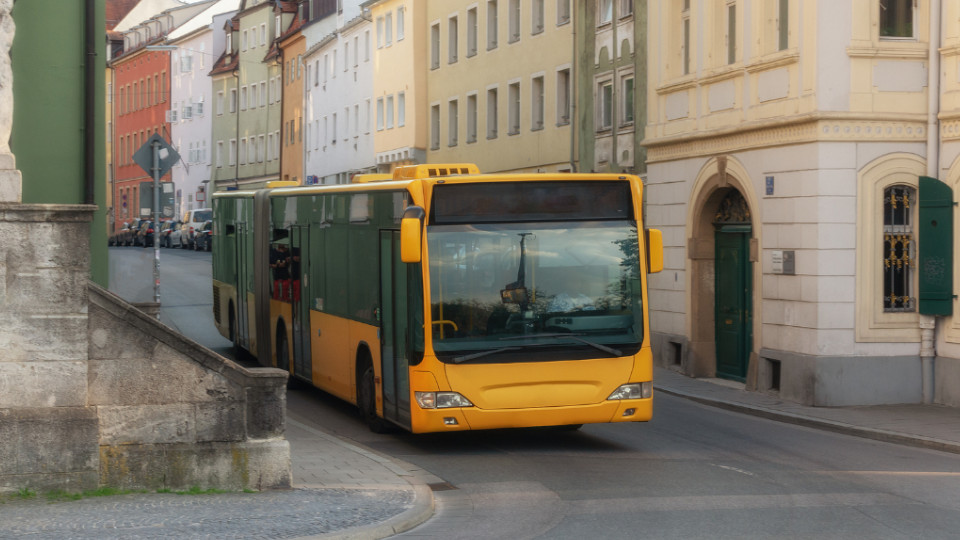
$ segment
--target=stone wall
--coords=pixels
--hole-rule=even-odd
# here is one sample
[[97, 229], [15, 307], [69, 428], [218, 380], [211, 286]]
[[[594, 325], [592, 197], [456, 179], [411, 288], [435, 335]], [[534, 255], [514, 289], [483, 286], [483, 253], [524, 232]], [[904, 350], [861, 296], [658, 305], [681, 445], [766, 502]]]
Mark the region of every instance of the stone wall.
[[90, 282], [90, 334], [88, 380], [88, 404], [96, 409], [99, 422], [100, 484], [125, 487], [182, 489], [197, 485], [231, 489], [261, 489], [290, 487], [290, 448], [284, 437], [287, 373], [271, 368], [246, 369], [181, 336], [152, 317]]
[[81, 491], [101, 486], [182, 489], [194, 486], [241, 490], [290, 487], [289, 444], [284, 438], [286, 372], [273, 369], [246, 369], [184, 338], [145, 313], [89, 281], [89, 228], [94, 206], [32, 205], [0, 203], [0, 493], [27, 488], [40, 492], [58, 489]]

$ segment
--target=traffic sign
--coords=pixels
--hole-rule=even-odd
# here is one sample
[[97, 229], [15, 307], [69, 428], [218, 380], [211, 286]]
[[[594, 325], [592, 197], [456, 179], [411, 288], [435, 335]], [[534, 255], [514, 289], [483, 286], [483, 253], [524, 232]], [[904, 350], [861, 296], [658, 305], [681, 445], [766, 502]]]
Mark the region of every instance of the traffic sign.
[[156, 143], [158, 150], [158, 177], [164, 176], [180, 158], [178, 152], [162, 137], [155, 132], [132, 156], [134, 161], [150, 175], [153, 176], [154, 172], [153, 167], [154, 161], [153, 148]]

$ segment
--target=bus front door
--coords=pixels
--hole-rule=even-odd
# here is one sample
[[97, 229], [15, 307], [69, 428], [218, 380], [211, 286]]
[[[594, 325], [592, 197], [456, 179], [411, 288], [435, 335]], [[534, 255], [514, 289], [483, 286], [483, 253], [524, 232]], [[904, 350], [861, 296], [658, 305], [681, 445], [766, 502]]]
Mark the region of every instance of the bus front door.
[[380, 314], [381, 372], [383, 399], [383, 414], [385, 418], [408, 428], [410, 427], [409, 372], [409, 356], [411, 351], [408, 310], [409, 305], [408, 288], [408, 278], [409, 266], [400, 260], [400, 232], [396, 230], [380, 230]]
[[312, 368], [311, 363], [311, 342], [310, 311], [309, 294], [309, 228], [304, 226], [295, 226], [290, 228], [291, 254], [294, 262], [291, 266], [292, 310], [292, 324], [293, 356], [294, 368], [293, 375], [311, 383]]

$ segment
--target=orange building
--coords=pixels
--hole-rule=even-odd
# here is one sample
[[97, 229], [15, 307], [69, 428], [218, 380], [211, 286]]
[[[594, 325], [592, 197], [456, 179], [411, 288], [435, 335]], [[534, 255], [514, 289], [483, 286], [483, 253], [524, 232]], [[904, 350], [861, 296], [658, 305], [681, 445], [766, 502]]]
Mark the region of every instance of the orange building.
[[303, 57], [306, 50], [306, 40], [301, 31], [303, 20], [298, 12], [287, 31], [278, 40], [282, 70], [282, 85], [281, 148], [280, 179], [286, 181], [296, 181], [303, 184], [303, 110], [304, 96], [303, 87], [305, 78]]

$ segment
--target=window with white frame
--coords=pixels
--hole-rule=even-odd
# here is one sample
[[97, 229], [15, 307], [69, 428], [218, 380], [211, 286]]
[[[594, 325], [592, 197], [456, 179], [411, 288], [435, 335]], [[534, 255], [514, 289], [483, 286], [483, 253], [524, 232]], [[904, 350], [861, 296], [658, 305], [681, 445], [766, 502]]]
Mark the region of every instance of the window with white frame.
[[570, 22], [571, 10], [570, 4], [570, 0], [557, 0], [557, 26], [562, 25]]
[[478, 26], [477, 7], [472, 7], [467, 12], [466, 26], [467, 32], [467, 57], [475, 56], [477, 53], [478, 41]]
[[612, 22], [613, 14], [613, 0], [597, 0], [597, 25], [599, 26], [611, 23]]
[[243, 30], [242, 34], [241, 35], [241, 51], [246, 51], [247, 47], [248, 38], [248, 34], [247, 30]]
[[400, 92], [397, 97], [397, 111], [398, 115], [397, 124], [398, 127], [403, 127], [405, 124], [405, 92]]
[[448, 63], [452, 64], [457, 62], [458, 58], [458, 16], [453, 16], [448, 18]]
[[260, 28], [260, 46], [266, 46], [267, 42], [266, 23], [261, 23]]
[[440, 25], [439, 23], [431, 25], [430, 43], [431, 45], [431, 69], [437, 69], [440, 65]]
[[477, 105], [477, 93], [472, 93], [467, 95], [466, 116], [466, 143], [475, 143], [477, 140], [477, 118], [478, 114]]
[[393, 16], [392, 12], [388, 12], [385, 16], [384, 25], [384, 30], [385, 46], [389, 47], [392, 45], [393, 37]]
[[369, 134], [370, 132], [371, 116], [372, 100], [369, 98], [365, 100], [364, 130], [365, 134]]
[[359, 36], [354, 36], [353, 40], [354, 44], [353, 51], [354, 49], [354, 59], [353, 66], [357, 68], [359, 61], [359, 57], [360, 53], [359, 48]]
[[393, 94], [386, 97], [386, 108], [385, 112], [386, 128], [391, 130], [394, 126], [394, 107], [395, 103]]
[[259, 103], [261, 107], [266, 106], [267, 102], [267, 94], [266, 81], [260, 81], [260, 99]]
[[360, 108], [359, 104], [354, 104], [354, 117], [355, 137], [359, 135], [361, 131]]
[[249, 106], [251, 108], [256, 108], [258, 100], [257, 97], [258, 91], [256, 83], [250, 85]]
[[488, 0], [487, 3], [487, 50], [491, 50], [496, 48], [498, 44], [498, 0]]
[[247, 140], [246, 138], [240, 138], [239, 155], [239, 165], [246, 165]]
[[348, 71], [349, 65], [349, 48], [350, 44], [349, 40], [345, 40], [344, 43], [343, 71]]
[[376, 20], [376, 45], [378, 49], [382, 48], [384, 41], [383, 37], [384, 33], [384, 17], [378, 17]]
[[618, 18], [625, 18], [629, 17], [633, 15], [634, 8], [633, 4], [634, 0], [619, 0], [618, 13]]
[[571, 73], [570, 68], [566, 68], [557, 71], [557, 99], [556, 103], [557, 109], [557, 125], [569, 125], [570, 119]]
[[203, 96], [199, 96], [201, 97], [194, 103], [194, 114], [199, 117], [204, 117], [204, 101]]
[[490, 88], [487, 90], [486, 109], [486, 117], [487, 139], [495, 139], [498, 135], [498, 88]]
[[237, 89], [233, 88], [235, 89], [230, 89], [230, 94], [229, 113], [237, 113]]
[[544, 29], [544, 0], [532, 0], [531, 5], [531, 33], [536, 34], [541, 33]]
[[231, 139], [229, 142], [229, 152], [228, 159], [229, 157], [228, 166], [235, 166], [237, 163], [237, 143], [236, 139]]
[[377, 99], [376, 105], [377, 109], [377, 130], [380, 131], [384, 129], [385, 122], [384, 121], [384, 98], [381, 97]]
[[331, 143], [336, 146], [337, 138], [337, 113], [333, 113], [331, 117]]
[[370, 58], [371, 43], [370, 30], [366, 30], [364, 34], [364, 39], [365, 43], [364, 48], [364, 60], [369, 62]]
[[459, 108], [459, 103], [457, 99], [453, 99], [448, 102], [448, 146], [452, 147], [458, 145], [458, 130]]
[[681, 31], [682, 35], [681, 52], [682, 75], [687, 75], [691, 73], [691, 53], [690, 55], [691, 38], [690, 0], [683, 0], [681, 15]]
[[514, 43], [520, 39], [520, 0], [508, 0], [508, 12], [509, 32], [508, 43]]
[[635, 109], [634, 105], [635, 95], [635, 91], [634, 87], [635, 81], [634, 76], [631, 74], [621, 78], [620, 109], [621, 125], [632, 125], [635, 121]]
[[224, 114], [224, 102], [225, 100], [223, 91], [218, 91], [217, 95], [216, 108], [216, 112], [218, 116]]
[[217, 168], [222, 168], [223, 164], [223, 151], [224, 145], [222, 140], [217, 141], [216, 154], [215, 160]]
[[916, 0], [878, 0], [880, 12], [879, 19], [879, 38], [892, 40], [916, 38], [915, 27], [915, 18]]
[[531, 82], [531, 130], [541, 130], [544, 126], [544, 78], [542, 75], [533, 78]]
[[405, 31], [405, 7], [401, 5], [397, 9], [397, 41], [401, 41], [404, 39]]
[[598, 131], [607, 130], [611, 129], [612, 125], [613, 105], [613, 85], [611, 80], [603, 80], [598, 83], [597, 88], [597, 98], [596, 125]]
[[431, 105], [430, 114], [430, 128], [431, 126], [430, 134], [430, 146], [431, 150], [438, 150], [440, 146], [440, 104]]
[[515, 82], [508, 85], [508, 135], [517, 135], [520, 131], [520, 82]]

